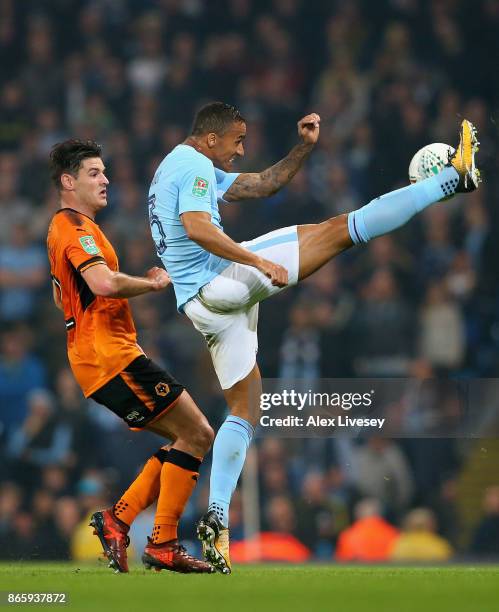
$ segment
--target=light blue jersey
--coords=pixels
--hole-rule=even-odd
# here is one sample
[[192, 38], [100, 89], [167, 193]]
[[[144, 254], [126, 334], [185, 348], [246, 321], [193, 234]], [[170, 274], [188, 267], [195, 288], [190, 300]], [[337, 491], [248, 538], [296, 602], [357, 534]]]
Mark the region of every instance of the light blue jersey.
[[223, 230], [217, 201], [223, 201], [223, 196], [237, 177], [239, 173], [227, 173], [214, 167], [212, 161], [189, 145], [180, 144], [163, 159], [156, 172], [149, 191], [149, 217], [152, 235], [158, 254], [162, 261], [172, 280], [176, 296], [178, 309], [182, 310], [185, 303], [196, 295], [200, 289], [228, 266], [231, 262], [210, 253], [188, 238], [180, 217], [182, 213], [192, 211], [210, 212], [212, 223]]

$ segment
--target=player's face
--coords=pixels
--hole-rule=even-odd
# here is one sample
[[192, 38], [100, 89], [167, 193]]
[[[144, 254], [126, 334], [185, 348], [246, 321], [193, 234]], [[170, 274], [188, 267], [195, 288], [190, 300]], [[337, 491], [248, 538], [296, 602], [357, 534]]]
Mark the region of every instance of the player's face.
[[81, 204], [88, 206], [95, 211], [99, 210], [107, 205], [107, 186], [110, 182], [105, 175], [105, 168], [103, 162], [99, 157], [84, 159], [81, 165], [74, 183], [74, 192]]
[[222, 136], [217, 136], [216, 143], [212, 150], [214, 157], [212, 160], [216, 166], [227, 172], [231, 172], [233, 168], [233, 163], [236, 158], [244, 156], [244, 141], [246, 134], [246, 124], [243, 122], [234, 122], [231, 128]]

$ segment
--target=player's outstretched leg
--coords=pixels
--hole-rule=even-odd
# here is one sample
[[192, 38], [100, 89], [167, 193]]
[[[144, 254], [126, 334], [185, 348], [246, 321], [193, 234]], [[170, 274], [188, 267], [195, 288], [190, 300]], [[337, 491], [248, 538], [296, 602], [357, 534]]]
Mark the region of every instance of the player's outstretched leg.
[[300, 258], [299, 280], [304, 279], [341, 252], [354, 244], [364, 243], [374, 238], [390, 232], [404, 225], [414, 216], [432, 204], [460, 192], [468, 192], [476, 189], [480, 180], [479, 172], [475, 164], [475, 155], [478, 150], [478, 143], [476, 130], [469, 120], [463, 120], [460, 130], [460, 140], [455, 152], [442, 172], [428, 179], [380, 196], [363, 207], [349, 214], [336, 217], [319, 224], [298, 226]]
[[231, 574], [231, 567], [229, 551], [229, 508], [231, 499], [244, 465], [247, 451], [253, 435], [253, 427], [258, 421], [261, 384], [260, 372], [256, 364], [249, 375], [228, 389], [224, 390], [224, 395], [231, 412], [217, 433], [213, 447], [213, 451], [208, 512], [202, 516], [197, 525], [197, 533], [203, 548], [203, 555], [221, 574]]

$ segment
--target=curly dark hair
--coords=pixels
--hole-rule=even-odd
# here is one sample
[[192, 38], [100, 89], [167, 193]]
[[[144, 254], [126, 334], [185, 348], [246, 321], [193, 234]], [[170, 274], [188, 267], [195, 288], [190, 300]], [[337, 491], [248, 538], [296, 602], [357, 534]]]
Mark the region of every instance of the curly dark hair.
[[213, 132], [218, 135], [222, 135], [231, 127], [234, 122], [246, 122], [244, 118], [236, 107], [222, 102], [217, 101], [203, 106], [197, 113], [194, 120], [192, 128], [192, 135], [197, 136]]
[[76, 176], [84, 159], [97, 157], [101, 158], [101, 146], [95, 142], [90, 140], [84, 141], [76, 139], [70, 139], [53, 146], [50, 155], [50, 160], [51, 178], [57, 188], [61, 190], [61, 175], [67, 173]]

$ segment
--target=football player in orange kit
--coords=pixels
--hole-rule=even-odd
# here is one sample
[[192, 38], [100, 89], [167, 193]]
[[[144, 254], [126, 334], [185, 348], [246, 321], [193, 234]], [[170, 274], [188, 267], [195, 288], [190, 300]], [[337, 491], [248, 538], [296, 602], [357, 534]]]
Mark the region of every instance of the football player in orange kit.
[[116, 253], [95, 220], [95, 215], [107, 205], [107, 179], [99, 145], [91, 141], [68, 140], [54, 146], [51, 153], [52, 178], [60, 194], [61, 207], [50, 223], [47, 241], [55, 304], [63, 312], [66, 325], [68, 358], [73, 372], [85, 395], [106, 406], [125, 421], [133, 429], [146, 429], [174, 441], [170, 447], [163, 447], [148, 460], [140, 474], [113, 507], [93, 513], [91, 523], [113, 568], [118, 572], [128, 572], [126, 549], [130, 525], [138, 514], [158, 498], [154, 527], [142, 558], [145, 566], [181, 572], [213, 573], [212, 565], [190, 556], [177, 540], [177, 524], [196, 483], [201, 460], [211, 446], [214, 434], [206, 419], [182, 385], [148, 358], [137, 344], [136, 332], [127, 298], [164, 289], [171, 283], [166, 271], [156, 267], [149, 270], [144, 277], [133, 277], [120, 272]]

